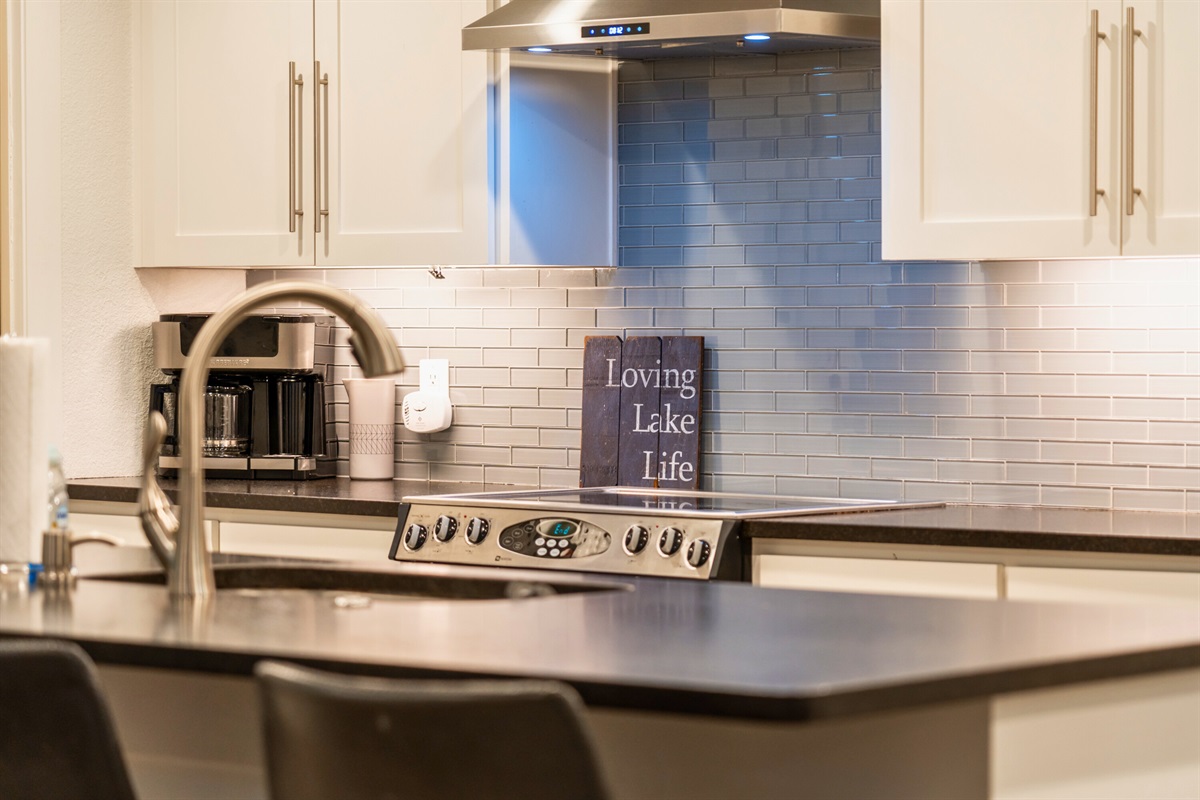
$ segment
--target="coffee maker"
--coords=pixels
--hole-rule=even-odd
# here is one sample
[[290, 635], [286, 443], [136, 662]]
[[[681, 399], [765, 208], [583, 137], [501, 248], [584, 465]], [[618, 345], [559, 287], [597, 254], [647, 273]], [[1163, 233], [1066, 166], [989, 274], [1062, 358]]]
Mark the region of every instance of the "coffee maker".
[[[333, 320], [332, 316], [263, 314], [246, 317], [227, 337], [211, 360], [204, 398], [203, 468], [209, 478], [293, 479], [298, 480], [334, 476], [336, 465], [336, 445], [331, 407], [331, 389], [327, 384], [333, 373]], [[171, 379], [168, 383], [151, 385], [150, 408], [163, 414], [168, 426], [159, 461], [159, 474], [174, 478], [182, 462], [178, 449], [178, 397], [181, 373], [195, 338], [209, 314], [168, 314], [151, 325], [155, 365]]]

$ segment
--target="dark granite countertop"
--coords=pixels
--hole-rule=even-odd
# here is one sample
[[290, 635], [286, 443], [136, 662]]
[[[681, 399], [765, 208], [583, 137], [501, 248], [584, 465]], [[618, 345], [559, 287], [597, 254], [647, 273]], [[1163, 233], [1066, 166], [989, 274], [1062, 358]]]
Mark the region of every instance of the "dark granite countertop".
[[[921, 545], [959, 546], [1156, 555], [1200, 556], [1200, 514], [966, 505], [951, 505], [939, 508], [868, 512], [745, 521], [740, 533], [747, 538], [795, 539]], [[401, 499], [407, 496], [512, 489], [521, 487], [411, 481], [352, 481], [345, 477], [304, 482], [207, 480], [206, 501], [210, 507], [294, 512], [396, 517]], [[77, 479], [69, 483], [69, 494], [74, 499], [133, 503], [137, 499], [138, 478]], [[173, 499], [175, 481], [161, 482]]]
[[745, 521], [741, 531], [743, 538], [792, 539], [918, 545], [929, 545], [1153, 555], [1200, 556], [1200, 514], [966, 505], [951, 505], [941, 508], [898, 510]]
[[[1024, 690], [1200, 666], [1200, 609], [1154, 607], [1136, 608], [893, 597], [756, 588], [746, 584], [653, 579], [621, 580], [566, 576], [562, 580], [622, 585], [618, 590], [517, 599], [467, 600], [375, 598], [368, 608], [338, 607], [330, 592], [220, 592], [208, 602], [172, 603], [163, 587], [84, 579], [70, 595], [0, 585], [0, 637], [55, 637], [78, 641], [98, 662], [247, 675], [260, 658], [282, 658], [329, 669], [381, 675], [461, 677], [516, 676], [563, 679], [576, 687], [589, 704], [747, 718], [806, 720], [876, 712]], [[143, 549], [88, 547], [76, 554], [85, 574], [147, 567], [150, 555]], [[497, 570], [386, 562], [369, 568], [412, 577], [498, 579]], [[548, 580], [545, 575], [510, 570], [504, 579]]]
[[[404, 496], [509, 489], [517, 488], [509, 486], [416, 481], [363, 481], [340, 477], [307, 481], [219, 480], [205, 480], [206, 506], [219, 508], [388, 517], [396, 519], [401, 500]], [[140, 483], [139, 477], [77, 479], [68, 482], [68, 492], [71, 499], [128, 503], [136, 502]], [[176, 499], [177, 480], [161, 479], [160, 484], [172, 500]]]

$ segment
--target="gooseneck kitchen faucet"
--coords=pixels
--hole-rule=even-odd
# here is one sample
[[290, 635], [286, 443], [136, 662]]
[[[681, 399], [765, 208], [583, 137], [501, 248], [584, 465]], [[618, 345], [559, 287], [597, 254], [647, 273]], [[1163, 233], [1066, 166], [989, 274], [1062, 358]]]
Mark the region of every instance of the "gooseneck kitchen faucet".
[[322, 306], [342, 318], [351, 327], [350, 348], [367, 378], [399, 373], [405, 366], [393, 336], [376, 311], [344, 290], [304, 281], [280, 281], [262, 285], [244, 293], [206, 321], [195, 338], [181, 380], [178, 400], [179, 446], [179, 515], [175, 514], [156, 477], [155, 468], [167, 427], [163, 415], [155, 410], [149, 416], [143, 452], [143, 476], [139, 499], [140, 521], [155, 554], [168, 572], [168, 591], [173, 597], [188, 598], [206, 597], [215, 591], [215, 579], [204, 533], [205, 505], [202, 442], [205, 415], [203, 397], [209, 374], [209, 362], [220, 345], [246, 315], [263, 306], [296, 301]]

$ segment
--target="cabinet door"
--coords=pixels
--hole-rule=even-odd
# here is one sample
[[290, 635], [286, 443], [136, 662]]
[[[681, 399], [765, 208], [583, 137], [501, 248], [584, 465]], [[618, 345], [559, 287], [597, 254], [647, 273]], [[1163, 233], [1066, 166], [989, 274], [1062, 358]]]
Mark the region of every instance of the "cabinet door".
[[[1117, 108], [1112, 101], [1119, 53], [1118, 23], [1121, 5], [1115, 0], [1046, 0], [1016, 3], [1005, 0], [884, 0], [882, 53], [883, 93], [883, 254], [886, 259], [988, 259], [1108, 256], [1118, 254]], [[1090, 213], [1092, 159], [1096, 159], [1097, 187], [1104, 190], [1094, 217]], [[1089, 34], [1092, 9], [1098, 10], [1099, 29], [1108, 37], [1097, 42]], [[1097, 119], [1097, 142], [1094, 154], [1089, 142], [1094, 94]], [[1094, 52], [1097, 68], [1095, 89], [1090, 75]]]
[[1125, 221], [1123, 253], [1127, 255], [1200, 255], [1200, 2], [1175, 0], [1126, 0], [1123, 22], [1132, 9], [1134, 26], [1142, 34], [1132, 41], [1131, 118], [1132, 141], [1128, 147], [1133, 159], [1133, 186], [1140, 190]]
[[489, 261], [490, 243], [488, 55], [461, 50], [461, 28], [487, 13], [486, 0], [409, 0], [401, 3], [372, 0], [316, 0], [316, 57], [328, 82], [320, 96], [322, 146], [319, 154], [322, 216], [317, 252], [317, 265], [476, 264]]
[[[139, 145], [142, 234], [141, 264], [156, 266], [252, 266], [313, 264], [312, 228], [302, 223], [312, 218], [311, 102], [313, 37], [312, 0], [157, 0], [141, 4], [141, 139]], [[290, 185], [297, 194], [295, 204], [306, 212], [292, 230]], [[304, 88], [292, 86], [289, 66], [293, 62]], [[296, 135], [295, 149], [289, 147], [289, 136]]]

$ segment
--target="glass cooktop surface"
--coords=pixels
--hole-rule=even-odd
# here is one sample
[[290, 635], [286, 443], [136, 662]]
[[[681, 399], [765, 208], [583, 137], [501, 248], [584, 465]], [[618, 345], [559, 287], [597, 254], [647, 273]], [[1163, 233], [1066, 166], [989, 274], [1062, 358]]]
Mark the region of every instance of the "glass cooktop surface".
[[852, 512], [893, 509], [943, 506], [942, 502], [929, 502], [740, 494], [626, 487], [597, 487], [576, 489], [540, 489], [405, 497], [407, 503], [449, 504], [485, 507], [531, 508], [544, 510], [637, 511], [642, 513], [734, 519]]

